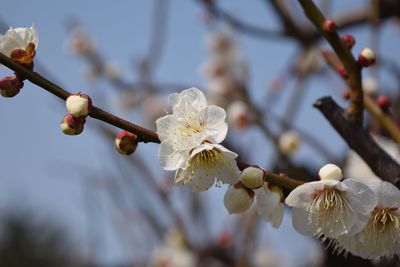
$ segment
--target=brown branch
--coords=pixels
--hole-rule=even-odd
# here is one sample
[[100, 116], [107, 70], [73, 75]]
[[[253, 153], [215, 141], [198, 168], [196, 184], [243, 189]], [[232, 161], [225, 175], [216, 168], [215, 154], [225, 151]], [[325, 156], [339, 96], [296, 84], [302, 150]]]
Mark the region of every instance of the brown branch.
[[348, 114], [341, 108], [337, 104], [331, 97], [325, 97], [316, 101], [314, 105], [318, 110], [320, 110], [325, 117], [351, 148], [360, 155], [376, 175], [382, 179], [393, 183], [398, 187], [400, 187], [400, 165], [395, 161], [383, 150], [379, 146], [368, 132], [362, 128], [362, 126], [355, 122], [349, 119]]
[[[145, 142], [149, 142], [160, 143], [157, 134], [153, 131], [147, 129], [118, 117], [101, 109], [97, 107], [93, 106], [93, 111], [88, 115], [91, 117], [108, 123], [119, 128], [126, 130], [135, 134], [138, 136], [140, 141]], [[71, 94], [64, 89], [48, 80], [39, 74], [28, 69], [20, 65], [1, 53], [0, 54], [0, 63], [9, 68], [13, 70], [20, 75], [26, 79], [42, 88], [51, 93], [64, 100]]]
[[310, 0], [299, 0], [300, 3], [306, 15], [318, 30], [329, 43], [345, 67], [347, 74], [348, 83], [350, 87], [350, 103], [347, 109], [349, 115], [349, 119], [356, 121], [360, 125], [362, 124], [364, 104], [361, 77], [361, 69], [357, 63], [351, 52], [343, 43], [335, 30], [329, 32], [323, 31], [323, 25], [326, 19], [315, 4]]
[[[364, 104], [366, 108], [379, 122], [387, 131], [394, 141], [400, 144], [400, 129], [398, 125], [394, 119], [389, 115], [382, 111], [382, 110], [374, 100], [372, 97], [365, 93], [364, 94]], [[326, 61], [336, 72], [340, 74], [340, 70], [342, 70], [343, 66], [339, 59], [330, 51], [323, 50], [322, 53]], [[348, 83], [348, 79], [344, 79], [345, 82]]]

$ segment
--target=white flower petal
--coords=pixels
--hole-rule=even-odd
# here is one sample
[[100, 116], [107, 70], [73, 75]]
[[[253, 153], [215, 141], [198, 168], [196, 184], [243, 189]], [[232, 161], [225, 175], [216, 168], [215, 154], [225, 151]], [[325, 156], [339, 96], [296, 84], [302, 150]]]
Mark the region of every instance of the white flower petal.
[[349, 190], [345, 194], [346, 199], [351, 202], [351, 206], [354, 212], [363, 214], [367, 214], [371, 212], [374, 208], [376, 204], [376, 200], [374, 194], [370, 188], [366, 185], [360, 182], [353, 179], [347, 179], [343, 181], [344, 185], [348, 186]]
[[308, 221], [308, 213], [304, 210], [306, 209], [300, 208], [296, 207], [292, 208], [292, 223], [294, 228], [300, 233], [307, 236], [311, 236], [317, 234], [318, 230], [318, 228], [312, 223]]
[[297, 187], [286, 197], [285, 202], [288, 206], [295, 207], [304, 208], [307, 204], [313, 200], [313, 192], [321, 190], [324, 188], [324, 183], [321, 182], [323, 181], [315, 181], [317, 182], [313, 182], [305, 183]]
[[222, 142], [225, 138], [228, 130], [228, 126], [226, 122], [225, 123], [226, 115], [225, 110], [219, 107], [212, 105], [208, 107], [207, 106], [204, 116], [204, 123], [206, 128], [207, 140], [214, 143], [218, 143]]
[[254, 190], [255, 192], [256, 209], [259, 216], [265, 220], [271, 223], [274, 228], [278, 228], [282, 221], [284, 209], [284, 205], [281, 201], [281, 196], [279, 193], [269, 190], [268, 185], [264, 184], [261, 188]]
[[391, 183], [383, 181], [376, 181], [378, 182], [373, 182], [368, 184], [375, 194], [377, 201], [378, 205], [385, 207], [396, 208], [400, 208], [400, 190], [395, 186]]
[[202, 191], [208, 190], [215, 182], [215, 177], [211, 172], [210, 174], [209, 169], [195, 168], [196, 169], [188, 168], [184, 170], [180, 169], [176, 172], [175, 181], [176, 183], [180, 183], [185, 186], [188, 186], [193, 191], [199, 192]]
[[167, 142], [162, 142], [159, 147], [158, 153], [158, 157], [160, 161], [161, 166], [165, 169], [168, 170], [175, 170], [179, 168], [183, 168], [186, 167], [186, 163], [190, 155], [188, 150], [176, 150], [172, 144]]

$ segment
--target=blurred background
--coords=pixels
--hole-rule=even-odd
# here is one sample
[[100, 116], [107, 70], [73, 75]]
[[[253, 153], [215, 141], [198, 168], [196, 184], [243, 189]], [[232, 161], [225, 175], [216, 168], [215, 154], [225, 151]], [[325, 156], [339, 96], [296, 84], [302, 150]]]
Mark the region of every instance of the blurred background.
[[[318, 98], [329, 95], [344, 106], [346, 87], [336, 73], [328, 67], [320, 53], [320, 47], [329, 48], [305, 17], [297, 1], [238, 1], [218, 0], [189, 1], [167, 0], [137, 1], [97, 1], [3, 0], [0, 15], [0, 29], [3, 34], [9, 27], [27, 27], [34, 24], [40, 35], [34, 70], [71, 92], [89, 93], [96, 105], [135, 123], [153, 129], [157, 118], [166, 114], [166, 95], [193, 86], [201, 88], [208, 95], [208, 101], [226, 109], [230, 126], [226, 145], [239, 154], [242, 160], [278, 172], [283, 172], [305, 180], [314, 180], [320, 166], [331, 161], [345, 168], [345, 175], [349, 177], [374, 178], [367, 166], [353, 154], [331, 126], [312, 105]], [[275, 230], [266, 222], [260, 220], [253, 209], [242, 215], [229, 216], [223, 205], [224, 185], [202, 193], [193, 193], [173, 183], [174, 173], [163, 171], [157, 162], [157, 144], [140, 144], [138, 150], [130, 157], [119, 155], [114, 148], [114, 136], [119, 130], [89, 118], [82, 135], [73, 137], [62, 134], [59, 123], [66, 112], [63, 102], [29, 82], [25, 82], [24, 88], [16, 98], [0, 98], [0, 266], [102, 266], [107, 267], [140, 266], [257, 266], [348, 266], [373, 264], [354, 257], [332, 256], [319, 241], [301, 236], [292, 228], [290, 214], [286, 212], [281, 228]], [[390, 113], [397, 119], [399, 113], [396, 109], [400, 82], [400, 61], [398, 50], [400, 43], [399, 4], [396, 0], [350, 1], [321, 0], [316, 2], [328, 17], [336, 19], [341, 34], [353, 34], [357, 41], [353, 51], [356, 56], [363, 47], [371, 47], [378, 55], [378, 65], [363, 71], [363, 89], [375, 98], [384, 95], [390, 97], [393, 103]], [[393, 157], [398, 157], [397, 145], [385, 138], [385, 134], [372, 118], [367, 117], [366, 125]], [[382, 266], [395, 266], [399, 263], [383, 261]], [[11, 71], [1, 68], [0, 75], [10, 75]]]

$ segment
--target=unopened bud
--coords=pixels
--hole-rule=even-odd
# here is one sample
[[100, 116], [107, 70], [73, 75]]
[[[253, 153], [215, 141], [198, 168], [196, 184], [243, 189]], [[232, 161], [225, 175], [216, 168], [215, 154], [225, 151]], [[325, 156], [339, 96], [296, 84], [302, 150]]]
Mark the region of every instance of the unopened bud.
[[72, 94], [67, 98], [66, 103], [67, 112], [75, 117], [86, 117], [91, 112], [92, 108], [92, 103], [91, 99], [88, 95], [79, 93], [76, 94]]
[[138, 145], [138, 139], [136, 135], [127, 131], [122, 131], [116, 136], [115, 143], [115, 147], [117, 151], [121, 154], [128, 155], [134, 153]]
[[224, 196], [224, 204], [226, 209], [228, 210], [229, 214], [235, 214], [242, 213], [249, 209], [251, 206], [253, 202], [254, 198], [254, 192], [244, 187], [239, 183], [239, 184], [234, 185], [230, 185]]
[[0, 92], [1, 96], [6, 97], [12, 97], [18, 94], [23, 86], [24, 84], [20, 78], [16, 76], [6, 76], [0, 80]]
[[353, 46], [354, 46], [356, 42], [355, 38], [351, 35], [350, 34], [346, 34], [342, 36], [341, 39], [344, 45], [350, 50], [351, 50]]
[[61, 122], [61, 129], [64, 134], [69, 135], [77, 135], [83, 132], [85, 120], [84, 118], [75, 117], [70, 114], [68, 114], [64, 116]]
[[261, 187], [264, 183], [264, 172], [262, 169], [255, 167], [248, 167], [241, 172], [240, 178], [243, 185], [250, 189], [255, 189]]
[[332, 20], [330, 19], [326, 19], [323, 23], [323, 31], [328, 34], [332, 34], [336, 31], [337, 27], [336, 23]]
[[342, 180], [343, 176], [342, 171], [337, 165], [333, 164], [327, 164], [320, 168], [319, 172], [319, 176], [321, 180], [328, 179], [336, 180], [338, 181]]
[[375, 63], [376, 59], [376, 56], [373, 50], [369, 48], [365, 48], [360, 52], [358, 60], [360, 66], [365, 67], [367, 67]]
[[283, 133], [279, 139], [279, 148], [282, 153], [287, 154], [291, 154], [298, 150], [300, 143], [300, 139], [297, 133], [292, 131], [287, 132]]
[[385, 95], [381, 95], [381, 97], [380, 95], [376, 101], [378, 105], [379, 105], [382, 110], [386, 111], [390, 108], [391, 104], [391, 101], [389, 97]]

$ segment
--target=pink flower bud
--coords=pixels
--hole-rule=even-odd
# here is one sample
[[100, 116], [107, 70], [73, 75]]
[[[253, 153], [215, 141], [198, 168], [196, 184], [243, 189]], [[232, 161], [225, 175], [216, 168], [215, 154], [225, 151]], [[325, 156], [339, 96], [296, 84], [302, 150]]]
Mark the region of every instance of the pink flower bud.
[[358, 60], [359, 65], [363, 67], [367, 67], [375, 63], [376, 59], [376, 55], [375, 55], [374, 51], [369, 48], [365, 48], [360, 52]]
[[88, 116], [92, 109], [92, 103], [91, 99], [88, 95], [80, 93], [75, 93], [77, 94], [72, 94], [67, 98], [66, 103], [67, 112], [75, 117], [84, 117]]
[[6, 76], [0, 80], [0, 92], [1, 96], [6, 97], [12, 97], [18, 94], [23, 86], [24, 84], [21, 79], [17, 76]]
[[390, 108], [391, 104], [391, 101], [389, 97], [385, 95], [380, 95], [376, 101], [378, 105], [379, 105], [382, 110], [386, 111]]
[[323, 31], [328, 34], [332, 34], [336, 32], [337, 27], [336, 23], [332, 20], [330, 19], [326, 19], [323, 23]]
[[134, 153], [137, 148], [138, 144], [138, 139], [136, 135], [127, 131], [122, 131], [116, 136], [115, 143], [115, 147], [117, 151], [121, 154], [128, 155]]
[[356, 42], [355, 38], [351, 35], [350, 34], [346, 34], [342, 36], [341, 39], [343, 43], [347, 47], [348, 47], [349, 50], [351, 50], [353, 46], [354, 46]]
[[64, 116], [61, 122], [61, 129], [64, 134], [69, 135], [77, 135], [83, 132], [85, 120], [84, 118], [75, 117], [70, 114], [68, 114]]

